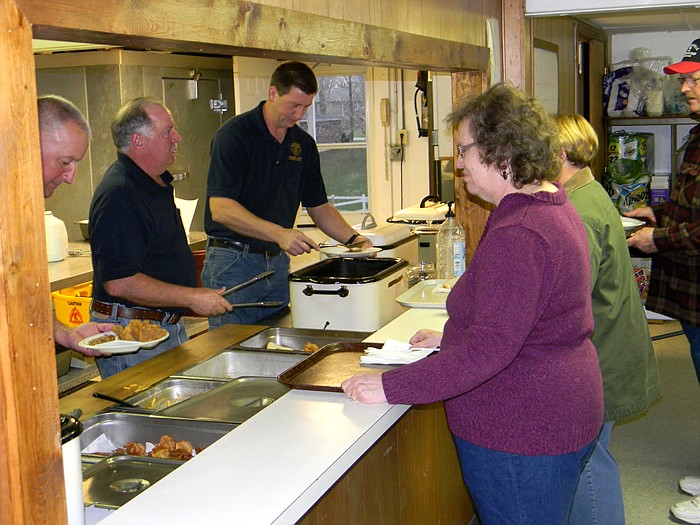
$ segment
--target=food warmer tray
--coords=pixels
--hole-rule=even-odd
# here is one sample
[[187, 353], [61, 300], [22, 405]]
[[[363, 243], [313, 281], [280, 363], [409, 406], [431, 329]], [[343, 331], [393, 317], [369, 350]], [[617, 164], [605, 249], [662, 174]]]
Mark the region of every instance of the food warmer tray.
[[292, 367], [278, 376], [278, 381], [292, 388], [299, 389], [336, 392], [342, 392], [341, 383], [347, 378], [360, 373], [380, 373], [395, 368], [395, 365], [363, 365], [359, 362], [367, 347], [379, 347], [383, 345], [376, 343], [333, 343], [323, 347], [303, 361]]
[[224, 385], [226, 381], [199, 379], [201, 378], [166, 378], [147, 389], [126, 399], [125, 401], [144, 409], [158, 412], [178, 403], [219, 386]]
[[119, 508], [181, 465], [182, 461], [131, 456], [111, 456], [87, 468], [83, 473], [83, 494], [85, 505], [113, 509]]
[[[80, 437], [81, 454], [92, 454], [99, 453], [105, 455], [112, 454], [115, 449], [120, 448], [132, 441], [142, 443], [149, 442], [157, 444], [162, 436], [167, 434], [176, 441], [187, 440], [196, 448], [204, 449], [234, 429], [236, 425], [228, 423], [197, 421], [168, 417], [164, 417], [159, 415], [121, 412], [103, 412], [83, 422], [83, 431]], [[108, 450], [92, 450], [91, 444], [103, 436], [115, 447]]]
[[163, 410], [160, 414], [198, 420], [222, 421], [241, 424], [248, 419], [289, 391], [288, 387], [280, 383], [273, 377], [240, 377], [207, 392], [194, 397], [188, 400]]
[[304, 359], [308, 354], [304, 352], [293, 352], [285, 350], [265, 350], [230, 347], [196, 365], [191, 366], [171, 376], [176, 377], [201, 378], [227, 381], [241, 377], [269, 377], [274, 378], [286, 369]]
[[316, 344], [319, 348], [331, 343], [340, 342], [358, 342], [363, 340], [370, 336], [372, 332], [367, 332], [332, 330], [327, 330], [296, 328], [270, 327], [252, 337], [241, 342], [237, 346], [246, 349], [265, 349], [271, 344], [277, 347], [285, 347], [297, 351], [303, 351], [306, 344], [311, 343]]

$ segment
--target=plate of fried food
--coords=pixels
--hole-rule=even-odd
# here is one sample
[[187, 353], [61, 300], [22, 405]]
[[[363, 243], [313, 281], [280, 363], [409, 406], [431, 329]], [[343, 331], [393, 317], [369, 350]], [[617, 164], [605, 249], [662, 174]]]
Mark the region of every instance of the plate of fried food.
[[97, 350], [104, 354], [123, 354], [137, 352], [140, 348], [141, 344], [136, 341], [126, 341], [120, 340], [114, 331], [108, 331], [88, 337], [79, 342], [80, 347], [90, 350]]
[[152, 349], [169, 337], [169, 333], [157, 324], [145, 320], [133, 319], [125, 326], [115, 325], [112, 331], [106, 332], [89, 337], [83, 340], [79, 344], [80, 346], [87, 349], [97, 350], [103, 353], [116, 354], [131, 353], [141, 349]]
[[169, 333], [159, 325], [146, 320], [133, 319], [125, 326], [115, 325], [113, 330], [121, 341], [134, 341], [140, 343], [140, 348], [151, 349], [155, 347], [160, 343], [169, 338]]

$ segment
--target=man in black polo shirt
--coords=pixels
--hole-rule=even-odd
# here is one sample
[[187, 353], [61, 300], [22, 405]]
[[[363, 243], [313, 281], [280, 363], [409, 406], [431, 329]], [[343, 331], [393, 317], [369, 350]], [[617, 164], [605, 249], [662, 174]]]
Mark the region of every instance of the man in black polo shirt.
[[[311, 104], [318, 89], [315, 75], [307, 65], [299, 62], [288, 62], [279, 66], [272, 75], [267, 99], [252, 110], [232, 118], [217, 131], [211, 146], [211, 161], [208, 175], [205, 229], [209, 237], [202, 278], [204, 284], [215, 288], [240, 284], [265, 271], [274, 270], [273, 276], [242, 289], [235, 294], [235, 302], [280, 301], [284, 308], [289, 302], [289, 255], [298, 255], [318, 249], [318, 245], [301, 231], [293, 227], [300, 204], [304, 206], [316, 225], [326, 234], [342, 243], [364, 240], [369, 247], [370, 241], [356, 233], [335, 208], [328, 202], [320, 168], [319, 152], [312, 137], [296, 125]], [[209, 320], [212, 327], [230, 323], [251, 324], [275, 312], [275, 308], [235, 308], [232, 312]]]
[[119, 110], [112, 123], [112, 136], [118, 151], [117, 160], [108, 170], [95, 191], [90, 209], [89, 224], [94, 274], [91, 319], [118, 323], [124, 326], [134, 319], [146, 319], [160, 324], [169, 334], [169, 338], [154, 348], [133, 353], [97, 359], [97, 364], [103, 379], [184, 342], [188, 339], [181, 316], [188, 308], [200, 315], [215, 316], [230, 310], [232, 306], [219, 294], [223, 291], [196, 287], [196, 263], [189, 247], [179, 212], [174, 203], [172, 176], [166, 169], [174, 162], [177, 144], [182, 139], [175, 129], [170, 112], [157, 99], [139, 98], [128, 103]]

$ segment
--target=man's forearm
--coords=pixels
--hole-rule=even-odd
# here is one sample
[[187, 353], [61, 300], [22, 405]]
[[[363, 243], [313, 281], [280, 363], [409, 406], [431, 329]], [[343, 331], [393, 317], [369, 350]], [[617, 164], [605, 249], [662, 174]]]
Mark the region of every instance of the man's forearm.
[[155, 279], [142, 273], [138, 273], [128, 277], [105, 282], [105, 290], [111, 295], [125, 300], [131, 303], [146, 307], [158, 307], [162, 306], [177, 307], [188, 307], [191, 301], [192, 288], [168, 283]]

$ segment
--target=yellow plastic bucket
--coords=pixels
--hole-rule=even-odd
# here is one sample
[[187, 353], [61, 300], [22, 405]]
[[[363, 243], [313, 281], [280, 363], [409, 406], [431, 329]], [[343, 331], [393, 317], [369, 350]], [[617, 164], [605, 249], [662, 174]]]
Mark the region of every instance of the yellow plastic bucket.
[[54, 302], [54, 306], [57, 320], [65, 325], [73, 327], [83, 324], [89, 321], [89, 308], [92, 292], [92, 282], [88, 282], [54, 292], [52, 292], [51, 296]]

